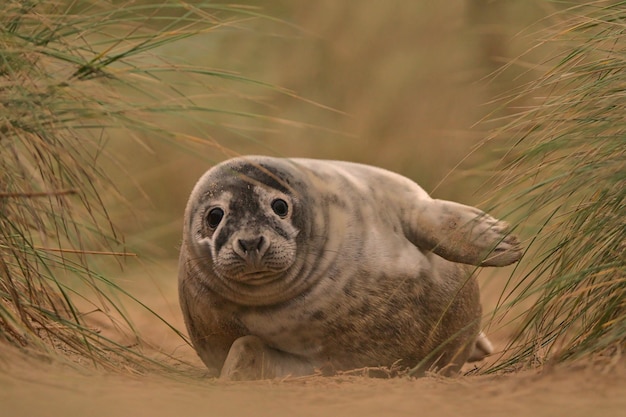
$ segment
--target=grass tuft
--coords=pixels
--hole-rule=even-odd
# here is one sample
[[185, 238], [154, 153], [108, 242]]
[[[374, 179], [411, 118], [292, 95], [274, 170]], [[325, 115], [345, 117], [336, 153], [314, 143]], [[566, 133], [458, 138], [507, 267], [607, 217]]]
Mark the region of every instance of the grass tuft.
[[[233, 82], [269, 87], [238, 75], [210, 68], [195, 67], [163, 58], [158, 49], [197, 36], [204, 36], [224, 27], [235, 27], [242, 21], [260, 16], [254, 9], [215, 4], [207, 1], [150, 3], [95, 0], [9, 0], [0, 17], [0, 338], [20, 349], [34, 350], [48, 354], [66, 351], [80, 360], [87, 357], [93, 364], [115, 369], [123, 359], [134, 367], [153, 366], [154, 362], [134, 345], [125, 346], [103, 336], [85, 322], [85, 313], [76, 306], [76, 299], [84, 300], [96, 310], [108, 314], [115, 326], [135, 332], [137, 344], [141, 345], [141, 338], [121, 304], [120, 296], [141, 303], [111, 280], [97, 273], [91, 266], [93, 256], [119, 258], [134, 255], [127, 252], [123, 238], [114, 225], [103, 201], [102, 191], [114, 188], [101, 164], [111, 159], [106, 146], [112, 137], [121, 136], [144, 144], [157, 138], [175, 142], [193, 135], [189, 130], [175, 128], [182, 123], [206, 129], [217, 124], [217, 116], [263, 118], [255, 114], [207, 104], [206, 97], [212, 91], [212, 81]], [[179, 125], [165, 124], [176, 116]], [[184, 82], [172, 82], [174, 77]]]
[[558, 51], [548, 70], [535, 82], [527, 86], [518, 98], [540, 102], [521, 111], [496, 135], [512, 141], [501, 179], [503, 184], [495, 197], [512, 209], [520, 220], [519, 226], [535, 237], [527, 244], [526, 269], [519, 281], [510, 280], [495, 315], [501, 321], [516, 307], [523, 306], [522, 323], [507, 350], [508, 358], [497, 364], [491, 371], [533, 364], [619, 354], [626, 345], [626, 1], [593, 1], [571, 8], [558, 17], [554, 32], [545, 42]]

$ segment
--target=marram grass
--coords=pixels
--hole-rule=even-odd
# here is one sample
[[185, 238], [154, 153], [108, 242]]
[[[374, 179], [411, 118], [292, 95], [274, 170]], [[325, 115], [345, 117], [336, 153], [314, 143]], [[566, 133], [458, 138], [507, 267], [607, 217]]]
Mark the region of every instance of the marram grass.
[[[122, 345], [106, 338], [85, 322], [85, 313], [77, 308], [75, 300], [86, 300], [93, 310], [115, 313], [123, 322], [114, 324], [132, 332], [136, 331], [120, 299], [127, 298], [140, 303], [113, 281], [97, 273], [90, 266], [93, 257], [109, 257], [112, 263], [128, 255], [122, 238], [112, 223], [100, 191], [113, 188], [100, 162], [110, 159], [106, 144], [113, 134], [144, 143], [157, 138], [176, 142], [183, 138], [192, 141], [209, 142], [161, 123], [163, 119], [206, 129], [216, 124], [217, 115], [256, 117], [250, 113], [207, 104], [202, 98], [211, 91], [212, 81], [254, 83], [239, 76], [213, 69], [171, 62], [156, 53], [158, 48], [196, 36], [204, 36], [223, 26], [236, 25], [238, 20], [256, 15], [252, 9], [240, 9], [201, 1], [149, 2], [94, 0], [11, 0], [4, 2], [0, 20], [0, 339], [19, 348], [46, 354], [65, 352], [100, 366], [118, 368], [122, 362], [141, 367], [154, 365], [141, 349]], [[141, 336], [136, 334], [137, 344], [141, 346]]]
[[[598, 1], [571, 8], [558, 17], [554, 32], [545, 42], [560, 53], [552, 62], [551, 68], [521, 93], [524, 100], [535, 102], [496, 134], [513, 142], [502, 174], [503, 186], [495, 197], [506, 206], [515, 208], [511, 216], [521, 219], [518, 225], [525, 236], [535, 236], [526, 242], [528, 249], [523, 266], [513, 275], [522, 276], [518, 281], [511, 279], [494, 315], [495, 320], [522, 321], [504, 357], [492, 370], [584, 358], [589, 359], [604, 355], [618, 358], [626, 345], [626, 1]], [[510, 312], [522, 306], [524, 311], [520, 317], [508, 317]]]

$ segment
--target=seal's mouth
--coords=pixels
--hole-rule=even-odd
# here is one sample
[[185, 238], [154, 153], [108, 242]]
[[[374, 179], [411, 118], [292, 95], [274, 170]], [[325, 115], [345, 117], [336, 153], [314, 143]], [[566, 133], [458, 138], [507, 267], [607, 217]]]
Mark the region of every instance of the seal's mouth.
[[251, 285], [263, 285], [271, 282], [277, 280], [279, 276], [276, 271], [266, 270], [256, 270], [254, 271], [244, 272], [231, 279], [237, 280], [236, 281]]

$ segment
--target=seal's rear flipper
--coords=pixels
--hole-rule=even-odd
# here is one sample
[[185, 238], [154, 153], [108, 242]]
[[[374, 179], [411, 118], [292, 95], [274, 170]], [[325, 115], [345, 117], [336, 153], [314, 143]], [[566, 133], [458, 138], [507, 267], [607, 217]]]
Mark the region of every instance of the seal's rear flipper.
[[520, 260], [522, 253], [522, 249], [517, 238], [509, 233], [509, 227], [507, 223], [496, 219], [476, 208], [445, 200], [428, 200], [421, 201], [412, 214], [412, 221], [406, 223], [411, 225], [406, 236], [417, 246], [423, 249], [429, 250], [450, 261], [479, 266], [505, 266]]

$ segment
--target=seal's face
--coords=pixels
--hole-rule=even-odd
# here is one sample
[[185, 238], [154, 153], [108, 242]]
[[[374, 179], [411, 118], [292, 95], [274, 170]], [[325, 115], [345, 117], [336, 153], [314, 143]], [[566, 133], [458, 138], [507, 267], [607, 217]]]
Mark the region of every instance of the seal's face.
[[202, 227], [196, 237], [199, 244], [204, 245], [210, 250], [215, 273], [224, 279], [242, 282], [252, 285], [261, 285], [277, 278], [294, 263], [296, 251], [296, 238], [299, 232], [291, 222], [293, 211], [293, 201], [289, 196], [278, 191], [258, 185], [248, 184], [242, 178], [241, 187], [235, 192], [224, 190], [207, 204], [201, 216], [203, 220]]
[[299, 237], [304, 223], [304, 216], [298, 195], [290, 183], [288, 172], [250, 162], [236, 166], [218, 166], [208, 172], [201, 182], [201, 189], [193, 191], [198, 193], [197, 203], [192, 207], [189, 235], [195, 254], [193, 263], [204, 271], [209, 286], [227, 298], [236, 298], [238, 302], [253, 304], [261, 303], [260, 297], [271, 298], [272, 294], [284, 290], [287, 283], [294, 276], [293, 269], [297, 259]]

